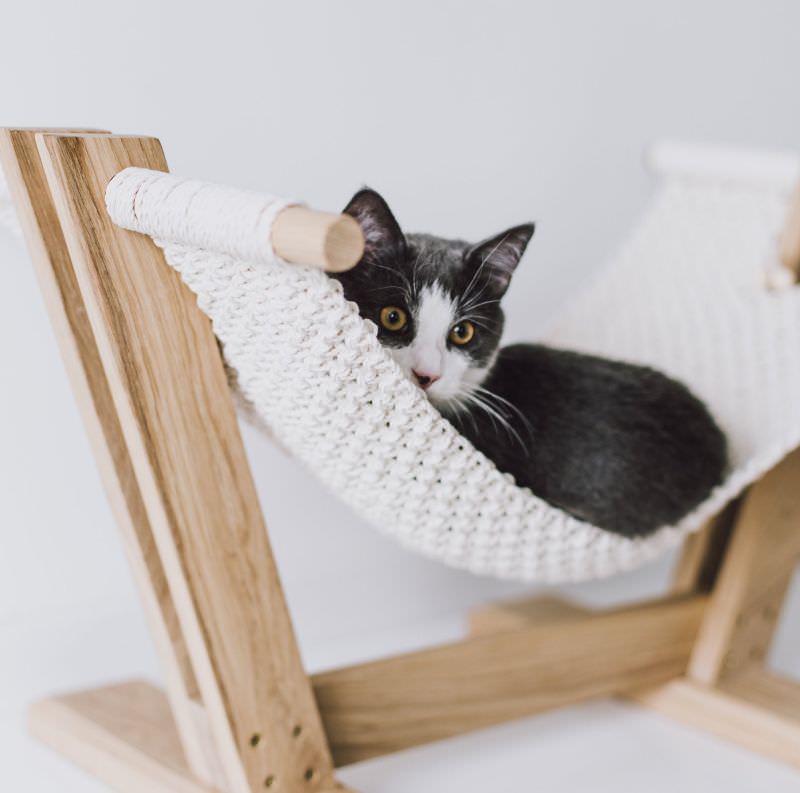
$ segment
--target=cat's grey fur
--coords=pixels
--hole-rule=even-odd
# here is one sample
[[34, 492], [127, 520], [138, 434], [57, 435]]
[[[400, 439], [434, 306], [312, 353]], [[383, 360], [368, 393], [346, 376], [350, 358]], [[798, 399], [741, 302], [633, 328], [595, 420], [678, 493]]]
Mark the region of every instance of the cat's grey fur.
[[[358, 191], [345, 210], [359, 221], [367, 239], [364, 257], [356, 268], [338, 276], [346, 297], [358, 304], [361, 315], [378, 324], [379, 336], [412, 381], [419, 383], [445, 417], [503, 471], [553, 505], [606, 530], [628, 536], [647, 535], [662, 526], [673, 524], [706, 498], [723, 477], [727, 460], [725, 438], [701, 401], [683, 385], [652, 369], [535, 344], [499, 348], [505, 318], [499, 303], [534, 231], [532, 223], [517, 226], [475, 245], [424, 234], [403, 234], [384, 199], [370, 189]], [[409, 318], [405, 328], [393, 332], [381, 326], [381, 310], [389, 305], [401, 308]], [[461, 347], [450, 340], [448, 329], [469, 320], [475, 332], [471, 341]]]

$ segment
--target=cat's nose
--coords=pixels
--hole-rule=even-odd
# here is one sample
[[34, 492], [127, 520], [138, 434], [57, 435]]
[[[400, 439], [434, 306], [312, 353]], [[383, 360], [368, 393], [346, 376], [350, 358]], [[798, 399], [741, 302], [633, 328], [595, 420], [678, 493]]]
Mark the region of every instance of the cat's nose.
[[413, 370], [413, 373], [417, 381], [422, 388], [426, 390], [435, 382], [439, 379], [439, 375], [424, 373]]

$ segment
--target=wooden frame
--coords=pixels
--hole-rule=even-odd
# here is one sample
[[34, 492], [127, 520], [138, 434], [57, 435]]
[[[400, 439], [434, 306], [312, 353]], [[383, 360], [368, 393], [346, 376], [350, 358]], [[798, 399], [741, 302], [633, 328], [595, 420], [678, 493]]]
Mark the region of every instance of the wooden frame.
[[[165, 693], [141, 681], [46, 699], [29, 710], [32, 732], [120, 791], [253, 793], [265, 790], [315, 793], [335, 790], [334, 767], [594, 697], [622, 695], [800, 766], [800, 686], [764, 671], [764, 660], [788, 581], [800, 554], [800, 452], [790, 456], [684, 548], [672, 593], [656, 601], [597, 614], [554, 600], [485, 607], [472, 616], [471, 636], [454, 644], [309, 677], [303, 668], [239, 434], [216, 340], [193, 297], [148, 238], [113, 227], [104, 210], [104, 186], [115, 173], [129, 165], [167, 170], [158, 140], [103, 133], [15, 129], [1, 132], [0, 154], [25, 235], [141, 593], [164, 671]], [[305, 257], [334, 268], [344, 267], [361, 241], [333, 217], [304, 215], [289, 209], [281, 233], [290, 261]]]

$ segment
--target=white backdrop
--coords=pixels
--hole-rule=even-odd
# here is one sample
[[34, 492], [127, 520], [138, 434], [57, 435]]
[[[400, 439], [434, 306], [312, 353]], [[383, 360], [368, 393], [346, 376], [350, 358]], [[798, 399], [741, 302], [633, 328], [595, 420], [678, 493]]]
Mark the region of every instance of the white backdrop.
[[[173, 172], [296, 196], [321, 209], [339, 209], [363, 183], [383, 191], [405, 228], [475, 239], [533, 218], [538, 230], [507, 298], [510, 340], [531, 338], [563, 300], [613, 249], [651, 189], [639, 159], [646, 142], [658, 137], [794, 148], [800, 147], [800, 105], [798, 97], [800, 6], [788, 0], [634, 2], [412, 2], [224, 3], [22, 0], [5, 6], [0, 36], [0, 124], [31, 126], [87, 125], [161, 137]], [[0, 623], [76, 614], [112, 614], [117, 625], [138, 620], [133, 588], [29, 263], [12, 240], [0, 236], [3, 285], [0, 295]], [[371, 531], [264, 440], [246, 432], [247, 445], [292, 607], [307, 653], [323, 643], [435, 621], [490, 597], [515, 593], [519, 589], [447, 570], [402, 551]], [[666, 577], [664, 563], [584, 591], [593, 598], [611, 600], [658, 588]]]

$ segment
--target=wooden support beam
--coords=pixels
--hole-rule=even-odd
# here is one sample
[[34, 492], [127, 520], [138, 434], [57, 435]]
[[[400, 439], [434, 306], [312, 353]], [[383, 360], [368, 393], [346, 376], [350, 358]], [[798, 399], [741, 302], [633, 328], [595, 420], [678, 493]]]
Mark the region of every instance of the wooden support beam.
[[549, 624], [591, 616], [592, 610], [555, 596], [539, 596], [520, 600], [486, 604], [472, 611], [469, 616], [469, 635], [474, 637], [490, 635], [499, 632]]
[[[136, 680], [49, 698], [35, 703], [29, 710], [29, 730], [38, 739], [102, 782], [121, 793], [220, 793], [198, 781], [186, 763], [172, 715], [171, 703], [160, 689], [145, 681]], [[348, 793], [348, 789], [337, 782], [329, 793]]]
[[779, 242], [779, 260], [791, 280], [795, 283], [800, 281], [800, 184], [798, 184], [793, 192]]
[[123, 545], [143, 602], [146, 615], [167, 684], [167, 690], [189, 764], [197, 778], [209, 783], [219, 782], [216, 756], [208, 737], [208, 730], [196, 682], [138, 485], [97, 346], [46, 178], [35, 138], [40, 129], [2, 129], [0, 133], [0, 159], [43, 297], [97, 463], [106, 492], [122, 536]]
[[674, 569], [671, 588], [672, 593], [679, 594], [694, 592], [711, 592], [716, 582], [738, 514], [741, 500], [737, 499], [729, 503], [719, 514], [708, 520], [700, 530], [686, 537], [684, 541]]
[[119, 793], [209, 793], [213, 789], [199, 781], [187, 765], [180, 743], [171, 704], [160, 690], [145, 682], [136, 681], [50, 698], [36, 703], [29, 709], [28, 724], [31, 734]]
[[632, 699], [669, 717], [736, 743], [747, 749], [800, 768], [800, 684], [753, 668], [737, 678], [717, 686], [707, 686], [686, 678], [678, 679], [652, 689], [634, 693]]
[[208, 319], [198, 309], [195, 299], [149, 238], [115, 228], [106, 214], [103, 191], [112, 176], [127, 166], [167, 170], [158, 140], [137, 137], [41, 135], [37, 139], [47, 177], [110, 388], [114, 404], [204, 704], [228, 793], [254, 793], [268, 787], [287, 792], [317, 793], [333, 787], [332, 763], [309, 681], [304, 672], [241, 439], [220, 354]]
[[796, 450], [752, 486], [744, 498], [727, 552], [693, 651], [688, 673], [693, 680], [708, 685], [739, 674], [751, 667], [763, 665], [790, 580], [800, 556], [800, 450]]
[[583, 614], [476, 638], [445, 646], [313, 676], [314, 689], [337, 766], [350, 763], [596, 697], [608, 696], [666, 681], [683, 674], [707, 600], [703, 595], [674, 598], [596, 615], [588, 620]]

